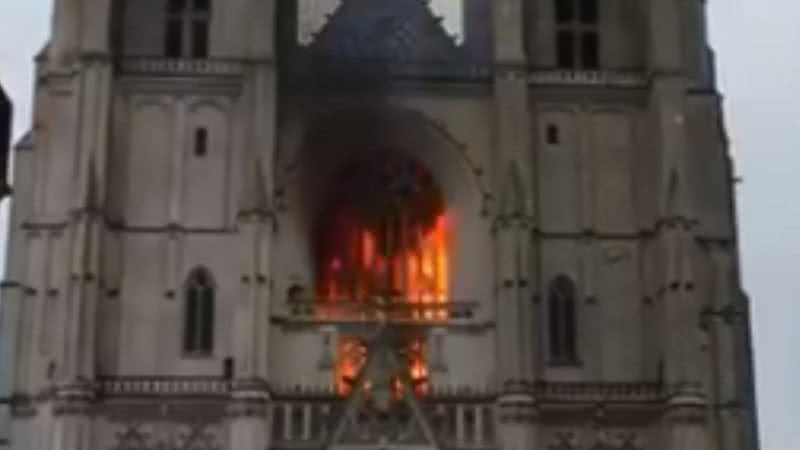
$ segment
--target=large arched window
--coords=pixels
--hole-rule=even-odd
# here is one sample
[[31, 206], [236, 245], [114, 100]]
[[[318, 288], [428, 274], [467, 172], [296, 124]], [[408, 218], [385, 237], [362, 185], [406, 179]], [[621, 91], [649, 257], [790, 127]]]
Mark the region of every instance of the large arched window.
[[555, 12], [556, 34], [555, 38], [556, 52], [556, 63], [559, 68], [566, 69], [580, 69], [589, 70], [598, 69], [600, 64], [599, 57], [600, 42], [599, 35], [599, 0], [555, 0]]
[[331, 192], [326, 211], [319, 224], [316, 247], [318, 252], [317, 289], [320, 298], [330, 301], [341, 300], [364, 300], [378, 296], [402, 298], [412, 303], [433, 303], [447, 301], [448, 282], [447, 223], [442, 195], [428, 170], [416, 162], [399, 156], [388, 156], [381, 158], [364, 160], [347, 167], [336, 181], [336, 188]]
[[574, 364], [577, 360], [576, 337], [576, 311], [575, 286], [572, 280], [564, 275], [557, 275], [550, 284], [548, 291], [548, 322], [549, 350], [551, 362], [555, 364]]
[[[368, 158], [346, 167], [337, 178], [318, 226], [316, 245], [317, 253], [317, 294], [322, 305], [371, 302], [378, 298], [393, 302], [430, 306], [443, 305], [449, 301], [448, 225], [442, 195], [428, 170], [417, 162], [399, 155], [385, 154], [378, 158]], [[365, 361], [365, 347], [362, 341], [341, 335], [338, 353], [335, 380], [339, 393], [347, 393]], [[410, 375], [420, 393], [426, 389], [428, 369], [423, 338], [409, 335], [405, 352]], [[437, 314], [430, 308], [413, 316], [420, 320], [443, 320], [445, 313]]]
[[183, 349], [186, 354], [200, 356], [209, 355], [213, 352], [214, 330], [215, 288], [211, 274], [205, 269], [199, 268], [192, 271], [186, 282], [184, 294], [185, 308]]
[[209, 51], [209, 45], [211, 10], [211, 0], [168, 0], [166, 13], [165, 52], [166, 56], [172, 58], [207, 58]]

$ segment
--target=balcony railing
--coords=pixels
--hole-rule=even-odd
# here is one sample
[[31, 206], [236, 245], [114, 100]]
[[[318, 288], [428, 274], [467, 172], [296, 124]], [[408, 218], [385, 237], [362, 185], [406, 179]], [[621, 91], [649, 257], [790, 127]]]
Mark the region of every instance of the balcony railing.
[[220, 377], [184, 376], [124, 376], [120, 377], [101, 377], [98, 381], [99, 390], [103, 396], [122, 397], [176, 396], [207, 397], [224, 397], [228, 395], [230, 390], [230, 382]]
[[150, 56], [124, 57], [119, 64], [119, 69], [123, 74], [134, 75], [179, 76], [204, 76], [221, 77], [240, 76], [244, 73], [245, 65], [243, 61], [234, 59], [214, 59], [169, 58]]
[[533, 70], [529, 74], [528, 80], [531, 85], [547, 85], [545, 86], [560, 85], [596, 86], [609, 87], [625, 87], [632, 88], [645, 86], [648, 82], [647, 77], [644, 71], [587, 70], [571, 70], [556, 69], [552, 70]]
[[[312, 76], [317, 73], [327, 73], [332, 76], [336, 74], [391, 74], [399, 78], [440, 77], [450, 77], [474, 79], [490, 79], [492, 71], [491, 64], [452, 65], [432, 63], [428, 65], [392, 63], [387, 65], [364, 61], [347, 63], [329, 61], [305, 66], [294, 67], [294, 72], [305, 71], [307, 76]], [[131, 56], [120, 59], [119, 66], [121, 73], [128, 75], [228, 77], [244, 75], [247, 63], [241, 59], [219, 58], [192, 59], [188, 58], [168, 58], [156, 56]], [[624, 87], [644, 87], [648, 81], [645, 71], [623, 70], [591, 70], [535, 69], [528, 72], [528, 82], [532, 85], [546, 85]]]

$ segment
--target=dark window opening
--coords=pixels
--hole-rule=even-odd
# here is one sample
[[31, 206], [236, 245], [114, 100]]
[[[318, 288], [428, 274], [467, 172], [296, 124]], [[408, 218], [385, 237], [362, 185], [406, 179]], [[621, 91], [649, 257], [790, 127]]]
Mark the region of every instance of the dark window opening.
[[194, 20], [192, 27], [192, 58], [206, 58], [208, 55], [208, 40], [209, 36], [208, 27], [208, 22], [205, 20]]
[[194, 0], [194, 10], [196, 11], [209, 12], [210, 10], [210, 0]]
[[560, 142], [560, 131], [557, 125], [549, 124], [546, 128], [546, 140], [547, 144], [552, 145], [558, 145]]
[[568, 31], [559, 31], [557, 34], [557, 64], [559, 68], [570, 69], [575, 68], [575, 55], [574, 53], [575, 49], [573, 32]]
[[209, 56], [210, 26], [210, 16], [211, 4], [210, 0], [169, 0], [167, 6], [165, 40], [165, 56], [172, 58], [191, 57], [189, 58], [205, 58]]
[[168, 19], [165, 37], [165, 52], [167, 57], [174, 58], [180, 57], [182, 53], [183, 31], [181, 19], [171, 18]]
[[168, 10], [167, 8], [169, 14], [180, 14], [184, 12], [186, 8], [186, 0], [169, 0], [168, 5]]
[[582, 36], [582, 47], [581, 51], [582, 61], [582, 67], [585, 69], [598, 69], [599, 65], [599, 40], [596, 32], [585, 32]]
[[598, 4], [598, 0], [580, 0], [580, 19], [581, 23], [585, 24], [594, 25], [598, 23], [599, 15]]
[[557, 28], [556, 35], [556, 66], [563, 69], [575, 69], [594, 70], [599, 69], [600, 65], [599, 2], [595, 0], [555, 0], [556, 24]]
[[197, 269], [189, 276], [185, 288], [185, 303], [184, 352], [190, 355], [197, 355], [206, 356], [211, 354], [213, 350], [215, 289], [210, 275], [205, 269]]
[[195, 156], [201, 157], [206, 156], [207, 152], [208, 140], [208, 133], [206, 128], [199, 128], [195, 130], [194, 143], [194, 152]]
[[574, 0], [556, 0], [555, 7], [555, 15], [556, 23], [560, 24], [572, 22], [575, 17], [575, 7]]
[[550, 357], [552, 362], [556, 364], [575, 364], [577, 360], [577, 338], [575, 288], [574, 284], [567, 276], [559, 275], [550, 283], [548, 297], [548, 329]]

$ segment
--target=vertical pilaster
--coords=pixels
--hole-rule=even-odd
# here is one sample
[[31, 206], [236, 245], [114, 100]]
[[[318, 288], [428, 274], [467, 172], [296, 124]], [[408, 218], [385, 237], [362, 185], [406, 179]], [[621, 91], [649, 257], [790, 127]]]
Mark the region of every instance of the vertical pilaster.
[[178, 225], [182, 222], [184, 171], [184, 166], [186, 159], [186, 150], [190, 133], [186, 130], [187, 110], [187, 106], [183, 96], [177, 96], [173, 106], [174, 110], [175, 124], [173, 130], [172, 142], [173, 146], [170, 180], [169, 209], [168, 221], [172, 225]]
[[55, 0], [53, 4], [52, 27], [52, 34], [48, 51], [48, 59], [51, 65], [56, 66], [63, 66], [68, 64], [73, 61], [78, 49], [80, 36], [81, 18], [83, 8], [82, 0]]
[[498, 419], [498, 439], [502, 450], [527, 450], [534, 449], [538, 439], [538, 430], [539, 410], [534, 400], [528, 395], [521, 394], [517, 395], [511, 394], [502, 396], [498, 401], [497, 409]]
[[695, 286], [694, 265], [697, 249], [694, 230], [697, 224], [691, 197], [691, 179], [687, 164], [686, 98], [688, 79], [684, 68], [681, 13], [681, 0], [648, 0], [648, 17], [650, 68], [652, 76], [651, 106], [653, 134], [659, 142], [661, 203], [657, 228], [661, 250], [663, 272], [660, 288], [663, 318], [664, 377], [670, 394], [665, 417], [668, 450], [706, 450], [708, 443], [708, 408], [707, 387], [703, 383], [704, 379], [699, 322], [701, 302]]
[[58, 388], [54, 393], [52, 410], [53, 418], [51, 434], [48, 436], [47, 447], [43, 447], [43, 450], [88, 450], [93, 448], [91, 405], [94, 399], [94, 392], [86, 385], [66, 385]]
[[66, 292], [66, 308], [64, 320], [63, 352], [61, 356], [59, 378], [64, 381], [91, 380], [94, 376], [96, 352], [96, 303], [98, 299], [103, 275], [101, 260], [105, 229], [105, 190], [110, 118], [110, 98], [111, 72], [108, 57], [88, 57], [82, 64], [83, 69], [77, 76], [81, 78], [79, 118], [80, 131], [77, 145], [78, 177], [73, 185], [74, 205], [69, 221], [68, 234], [71, 238], [69, 268]]
[[525, 303], [530, 303], [532, 246], [531, 240], [532, 208], [529, 198], [533, 198], [530, 177], [532, 170], [530, 143], [530, 117], [525, 47], [524, 16], [526, 10], [521, 0], [498, 0], [493, 2], [494, 55], [495, 157], [496, 191], [503, 193], [495, 227], [497, 274], [496, 338], [498, 363], [497, 368], [501, 392], [498, 402], [498, 435], [504, 450], [519, 450], [533, 448], [535, 441], [535, 403], [524, 383], [535, 371], [532, 352], [533, 344], [523, 341], [530, 336], [529, 329], [535, 326], [534, 317], [524, 315], [525, 311], [535, 314], [535, 308], [527, 308]]
[[239, 225], [241, 236], [242, 252], [246, 269], [242, 277], [242, 300], [237, 309], [237, 325], [234, 330], [236, 369], [236, 379], [267, 379], [269, 316], [270, 299], [269, 278], [271, 273], [269, 259], [272, 236], [272, 216], [265, 211], [254, 211], [240, 216]]
[[646, 0], [648, 39], [647, 53], [649, 57], [649, 66], [652, 72], [674, 72], [680, 70], [683, 60], [680, 12], [680, 0]]
[[530, 300], [520, 298], [520, 288], [527, 292], [529, 288], [529, 274], [519, 272], [529, 268], [531, 245], [520, 249], [520, 228], [528, 222], [530, 207], [528, 200], [531, 191], [528, 174], [530, 170], [530, 116], [528, 106], [528, 88], [526, 76], [526, 57], [524, 51], [523, 10], [521, 0], [502, 0], [494, 2], [495, 58], [494, 99], [495, 107], [495, 165], [496, 191], [502, 193], [501, 205], [495, 231], [497, 248], [498, 331], [497, 329], [499, 382], [522, 381], [524, 376], [520, 350], [522, 335], [520, 328], [521, 301]]
[[250, 10], [245, 52], [250, 63], [246, 86], [245, 116], [251, 119], [245, 127], [246, 133], [243, 160], [245, 180], [240, 199], [238, 219], [243, 256], [242, 299], [237, 307], [234, 337], [235, 372], [229, 411], [230, 439], [228, 448], [240, 450], [262, 450], [271, 446], [271, 400], [269, 396], [269, 354], [270, 314], [272, 295], [272, 273], [270, 265], [274, 219], [271, 208], [272, 169], [276, 142], [275, 134], [277, 101], [276, 86], [275, 46], [277, 30], [276, 13], [276, 0], [248, 1]]
[[495, 236], [498, 253], [497, 258], [497, 300], [496, 313], [497, 317], [496, 346], [498, 381], [503, 389], [518, 390], [523, 380], [520, 332], [521, 321], [519, 315], [518, 291], [520, 286], [519, 261], [520, 252], [518, 236], [517, 219], [510, 217], [501, 217], [496, 224]]
[[[70, 195], [72, 200], [65, 233], [70, 245], [66, 260], [54, 262], [68, 267], [58, 331], [54, 341], [61, 344], [56, 350], [55, 385], [52, 402], [52, 432], [44, 442], [47, 448], [62, 450], [83, 450], [92, 448], [92, 421], [90, 410], [93, 401], [98, 352], [97, 338], [98, 308], [104, 277], [102, 250], [106, 232], [105, 211], [107, 158], [110, 129], [112, 70], [108, 36], [111, 17], [111, 2], [106, 0], [58, 0], [56, 4], [53, 45], [50, 51], [51, 67], [57, 70], [68, 65], [76, 71], [71, 74], [75, 88], [72, 94], [76, 113], [77, 138], [74, 144], [76, 172]], [[60, 151], [73, 148], [68, 145]]]
[[747, 435], [749, 402], [746, 396], [745, 374], [747, 357], [745, 347], [740, 345], [747, 340], [741, 338], [746, 335], [746, 312], [742, 310], [736, 285], [734, 257], [724, 245], [710, 244], [709, 250], [714, 271], [713, 300], [704, 314], [703, 324], [710, 336], [713, 371], [713, 380], [716, 384], [714, 391], [714, 400], [717, 423], [717, 438], [721, 449], [740, 450], [747, 448], [749, 440]]

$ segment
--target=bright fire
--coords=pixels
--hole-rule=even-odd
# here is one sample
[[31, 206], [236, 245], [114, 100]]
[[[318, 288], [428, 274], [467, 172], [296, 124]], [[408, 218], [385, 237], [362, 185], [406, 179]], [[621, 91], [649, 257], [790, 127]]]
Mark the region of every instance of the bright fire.
[[[438, 190], [433, 186], [429, 173], [417, 165], [401, 168], [403, 179], [409, 186], [401, 185], [402, 195], [379, 192], [393, 185], [391, 180], [376, 186], [356, 186], [337, 198], [326, 218], [319, 245], [318, 295], [324, 303], [372, 301], [379, 298], [427, 306], [444, 305], [448, 300], [450, 262], [448, 258], [449, 225]], [[341, 337], [336, 369], [336, 388], [342, 394], [349, 392], [366, 358], [366, 350], [357, 338]], [[427, 390], [428, 371], [424, 342], [418, 338], [410, 338], [405, 352], [409, 374], [416, 391], [421, 393]], [[423, 320], [446, 319], [446, 312], [425, 308], [423, 313], [415, 312], [413, 318]], [[395, 375], [396, 393], [402, 387]], [[394, 174], [381, 172], [390, 179]]]

